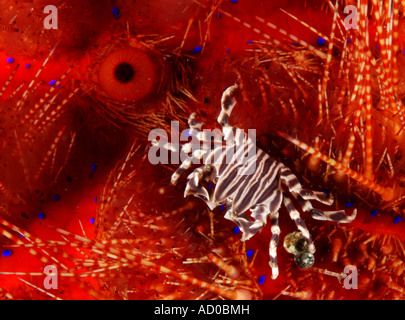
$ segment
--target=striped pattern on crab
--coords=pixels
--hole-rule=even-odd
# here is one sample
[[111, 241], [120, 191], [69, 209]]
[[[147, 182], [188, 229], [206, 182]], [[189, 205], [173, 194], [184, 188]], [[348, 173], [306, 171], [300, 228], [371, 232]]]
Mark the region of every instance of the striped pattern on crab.
[[[316, 251], [308, 228], [290, 199], [287, 190], [297, 200], [304, 212], [310, 213], [313, 219], [320, 220], [347, 223], [353, 221], [356, 215], [355, 209], [351, 216], [347, 216], [344, 210], [336, 211], [321, 211], [312, 207], [310, 200], [315, 200], [326, 205], [333, 204], [333, 198], [329, 197], [323, 192], [304, 189], [294, 174], [282, 163], [274, 160], [266, 152], [256, 147], [256, 143], [241, 129], [229, 125], [230, 116], [236, 102], [232, 95], [238, 86], [235, 84], [224, 91], [221, 102], [222, 108], [217, 122], [222, 126], [222, 141], [211, 149], [207, 148], [208, 143], [216, 135], [202, 130], [202, 124], [196, 120], [194, 112], [189, 119], [189, 134], [197, 139], [204, 146], [199, 149], [192, 148], [192, 142], [185, 144], [180, 148], [164, 141], [153, 141], [153, 145], [162, 147], [177, 152], [182, 151], [189, 154], [172, 176], [171, 183], [175, 185], [182, 174], [186, 172], [193, 163], [198, 163], [202, 158], [204, 165], [196, 169], [188, 176], [188, 180], [185, 190], [185, 196], [191, 195], [201, 198], [212, 210], [217, 206], [225, 204], [228, 208], [224, 218], [235, 222], [242, 232], [242, 241], [248, 240], [266, 225], [268, 216], [270, 217], [272, 235], [269, 250], [272, 278], [276, 279], [279, 273], [277, 259], [277, 249], [280, 233], [279, 222], [279, 211], [282, 202], [308, 245], [308, 252], [312, 254]], [[215, 183], [214, 188], [206, 188], [203, 183]], [[250, 210], [251, 216], [246, 214]]]

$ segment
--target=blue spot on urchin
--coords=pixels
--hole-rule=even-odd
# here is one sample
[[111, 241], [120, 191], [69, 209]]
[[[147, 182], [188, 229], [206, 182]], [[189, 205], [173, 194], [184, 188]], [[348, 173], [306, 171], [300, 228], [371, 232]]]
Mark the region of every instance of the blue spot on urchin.
[[55, 202], [56, 201], [59, 201], [60, 199], [60, 195], [59, 194], [55, 194], [53, 198]]
[[234, 229], [233, 229], [235, 234], [238, 234], [240, 232], [240, 228], [236, 226], [235, 225]]
[[26, 70], [27, 69], [31, 68], [31, 64], [30, 63], [26, 63], [25, 66]]
[[230, 0], [231, 3], [238, 3], [238, 0]]
[[227, 48], [226, 53], [230, 53], [230, 49], [228, 49]]
[[220, 207], [220, 210], [224, 210], [225, 209], [225, 205], [220, 205], [219, 209]]
[[7, 63], [12, 64], [14, 62], [14, 58], [13, 57], [9, 57], [6, 59]]
[[13, 253], [13, 251], [8, 249], [2, 251], [2, 256], [4, 257], [8, 257], [12, 255]]
[[90, 223], [93, 224], [95, 223], [95, 218], [93, 217], [90, 219]]
[[326, 44], [325, 38], [324, 40], [322, 37], [318, 37], [317, 42], [318, 45], [323, 46]]
[[200, 53], [202, 51], [202, 47], [200, 46], [196, 46], [195, 48], [190, 51], [193, 53]]
[[264, 283], [264, 282], [266, 278], [265, 274], [264, 276], [263, 274], [262, 276], [260, 276], [258, 280], [260, 286], [261, 285]]
[[254, 42], [252, 40], [248, 40], [247, 42], [248, 44], [252, 44]]
[[354, 202], [348, 202], [348, 204], [347, 202], [345, 206], [348, 208], [352, 207], [354, 204]]
[[98, 165], [98, 163], [94, 162], [96, 163], [93, 163], [91, 167], [91, 171], [94, 172], [96, 169]]
[[114, 6], [111, 12], [113, 16], [117, 19], [120, 18], [121, 14], [120, 13], [120, 9], [116, 6]]
[[52, 86], [56, 83], [56, 80], [51, 80], [48, 84]]
[[189, 129], [187, 129], [183, 131], [184, 136], [189, 137], [191, 137], [192, 136]]
[[253, 249], [251, 249], [247, 251], [246, 254], [248, 258], [251, 258], [252, 257], [254, 252]]
[[400, 216], [396, 216], [394, 220], [394, 224], [396, 224], [400, 222], [401, 220], [402, 222], [402, 217]]
[[371, 212], [370, 215], [372, 217], [376, 216], [377, 215], [379, 211], [377, 210], [375, 210]]
[[99, 197], [95, 197], [94, 200], [94, 202], [97, 202], [98, 198]]
[[38, 215], [38, 218], [42, 220], [46, 218], [46, 215], [42, 212], [41, 211]]

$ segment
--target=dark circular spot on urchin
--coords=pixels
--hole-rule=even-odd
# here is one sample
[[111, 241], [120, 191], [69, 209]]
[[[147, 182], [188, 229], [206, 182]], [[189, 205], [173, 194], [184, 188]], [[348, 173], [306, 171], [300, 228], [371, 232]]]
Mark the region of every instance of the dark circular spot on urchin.
[[133, 66], [128, 63], [124, 62], [122, 62], [116, 67], [114, 71], [114, 75], [117, 80], [122, 83], [126, 83], [132, 81], [135, 75], [135, 71], [133, 67]]

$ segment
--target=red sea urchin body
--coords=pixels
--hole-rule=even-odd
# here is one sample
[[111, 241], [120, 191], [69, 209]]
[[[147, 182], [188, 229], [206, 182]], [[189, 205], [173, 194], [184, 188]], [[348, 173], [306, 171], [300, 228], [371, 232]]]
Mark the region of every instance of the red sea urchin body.
[[[404, 149], [400, 103], [404, 96], [402, 74], [384, 60], [385, 54], [395, 58], [399, 71], [404, 68], [401, 36], [392, 32], [393, 45], [381, 45], [375, 30], [386, 22], [370, 14], [369, 44], [373, 57], [368, 56], [361, 41], [364, 30], [346, 32], [341, 22], [335, 25], [334, 46], [329, 51], [334, 12], [327, 1], [316, 1], [303, 7], [295, 1], [259, 1], [253, 6], [247, 1], [151, 1], [87, 2], [51, 3], [59, 8], [59, 30], [42, 30], [43, 7], [47, 0], [29, 4], [16, 1], [0, 1], [3, 8], [1, 19], [2, 60], [1, 85], [6, 83], [18, 62], [19, 67], [2, 96], [3, 134], [1, 138], [3, 167], [0, 186], [2, 207], [0, 272], [22, 272], [19, 277], [42, 290], [42, 276], [29, 277], [30, 273], [41, 273], [45, 264], [56, 264], [61, 272], [60, 290], [43, 292], [11, 275], [1, 275], [0, 297], [71, 298], [78, 297], [155, 299], [168, 298], [232, 298], [363, 299], [403, 299], [405, 287], [403, 276], [404, 245], [403, 202]], [[280, 277], [271, 281], [268, 260], [269, 226], [246, 243], [240, 242], [240, 233], [225, 219], [221, 207], [212, 213], [197, 201], [183, 198], [185, 180], [180, 181], [177, 190], [169, 185], [170, 175], [177, 165], [154, 167], [147, 163], [147, 134], [154, 128], [169, 128], [171, 119], [180, 121], [181, 129], [185, 129], [189, 113], [196, 111], [207, 128], [215, 128], [223, 89], [237, 81], [241, 89], [231, 121], [238, 127], [257, 130], [259, 147], [290, 167], [307, 187], [330, 192], [336, 199], [336, 209], [359, 209], [358, 217], [352, 224], [344, 226], [313, 221], [303, 215], [315, 241], [315, 266], [301, 270], [282, 246], [278, 248]], [[387, 202], [365, 184], [360, 184], [289, 144], [277, 135], [277, 130], [288, 133], [385, 188], [393, 188], [396, 197]], [[339, 281], [346, 265], [356, 266], [359, 272], [358, 289], [346, 290]], [[25, 108], [16, 114], [14, 108], [56, 43], [55, 52], [28, 92]], [[286, 212], [280, 211], [281, 237], [295, 231]], [[370, 79], [362, 81], [360, 75], [367, 73], [361, 62], [370, 59]], [[403, 7], [394, 0], [394, 17], [403, 16]], [[64, 230], [55, 231], [41, 225], [45, 218], [48, 224]], [[25, 269], [18, 265], [22, 258], [32, 262]], [[346, 162], [345, 156], [353, 139], [353, 151]], [[328, 81], [324, 82], [327, 58], [329, 56]], [[240, 296], [229, 294], [229, 288], [238, 288]], [[343, 18], [344, 3], [339, 2], [339, 15]], [[370, 130], [373, 143], [370, 164]], [[371, 111], [361, 105], [371, 103]], [[27, 62], [32, 68], [22, 69]], [[5, 61], [13, 56], [13, 64]], [[37, 123], [43, 126], [37, 133]]]

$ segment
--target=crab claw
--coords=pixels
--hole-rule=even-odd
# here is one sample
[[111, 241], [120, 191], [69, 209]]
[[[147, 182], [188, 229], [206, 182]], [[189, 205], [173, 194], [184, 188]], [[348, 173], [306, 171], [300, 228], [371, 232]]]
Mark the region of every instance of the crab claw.
[[212, 211], [216, 206], [215, 204], [210, 201], [210, 196], [206, 188], [201, 185], [200, 182], [201, 176], [199, 172], [195, 171], [189, 175], [188, 178], [189, 179], [186, 186], [184, 194], [184, 198], [190, 195], [200, 198], [205, 201]]
[[238, 225], [238, 226], [242, 232], [242, 236], [241, 241], [247, 241], [263, 228], [263, 226], [264, 226], [262, 222], [257, 220], [255, 221], [250, 220], [248, 216], [245, 214], [241, 214], [237, 215], [231, 212], [233, 211], [229, 210], [228, 210], [224, 217], [228, 220], [232, 221]]

